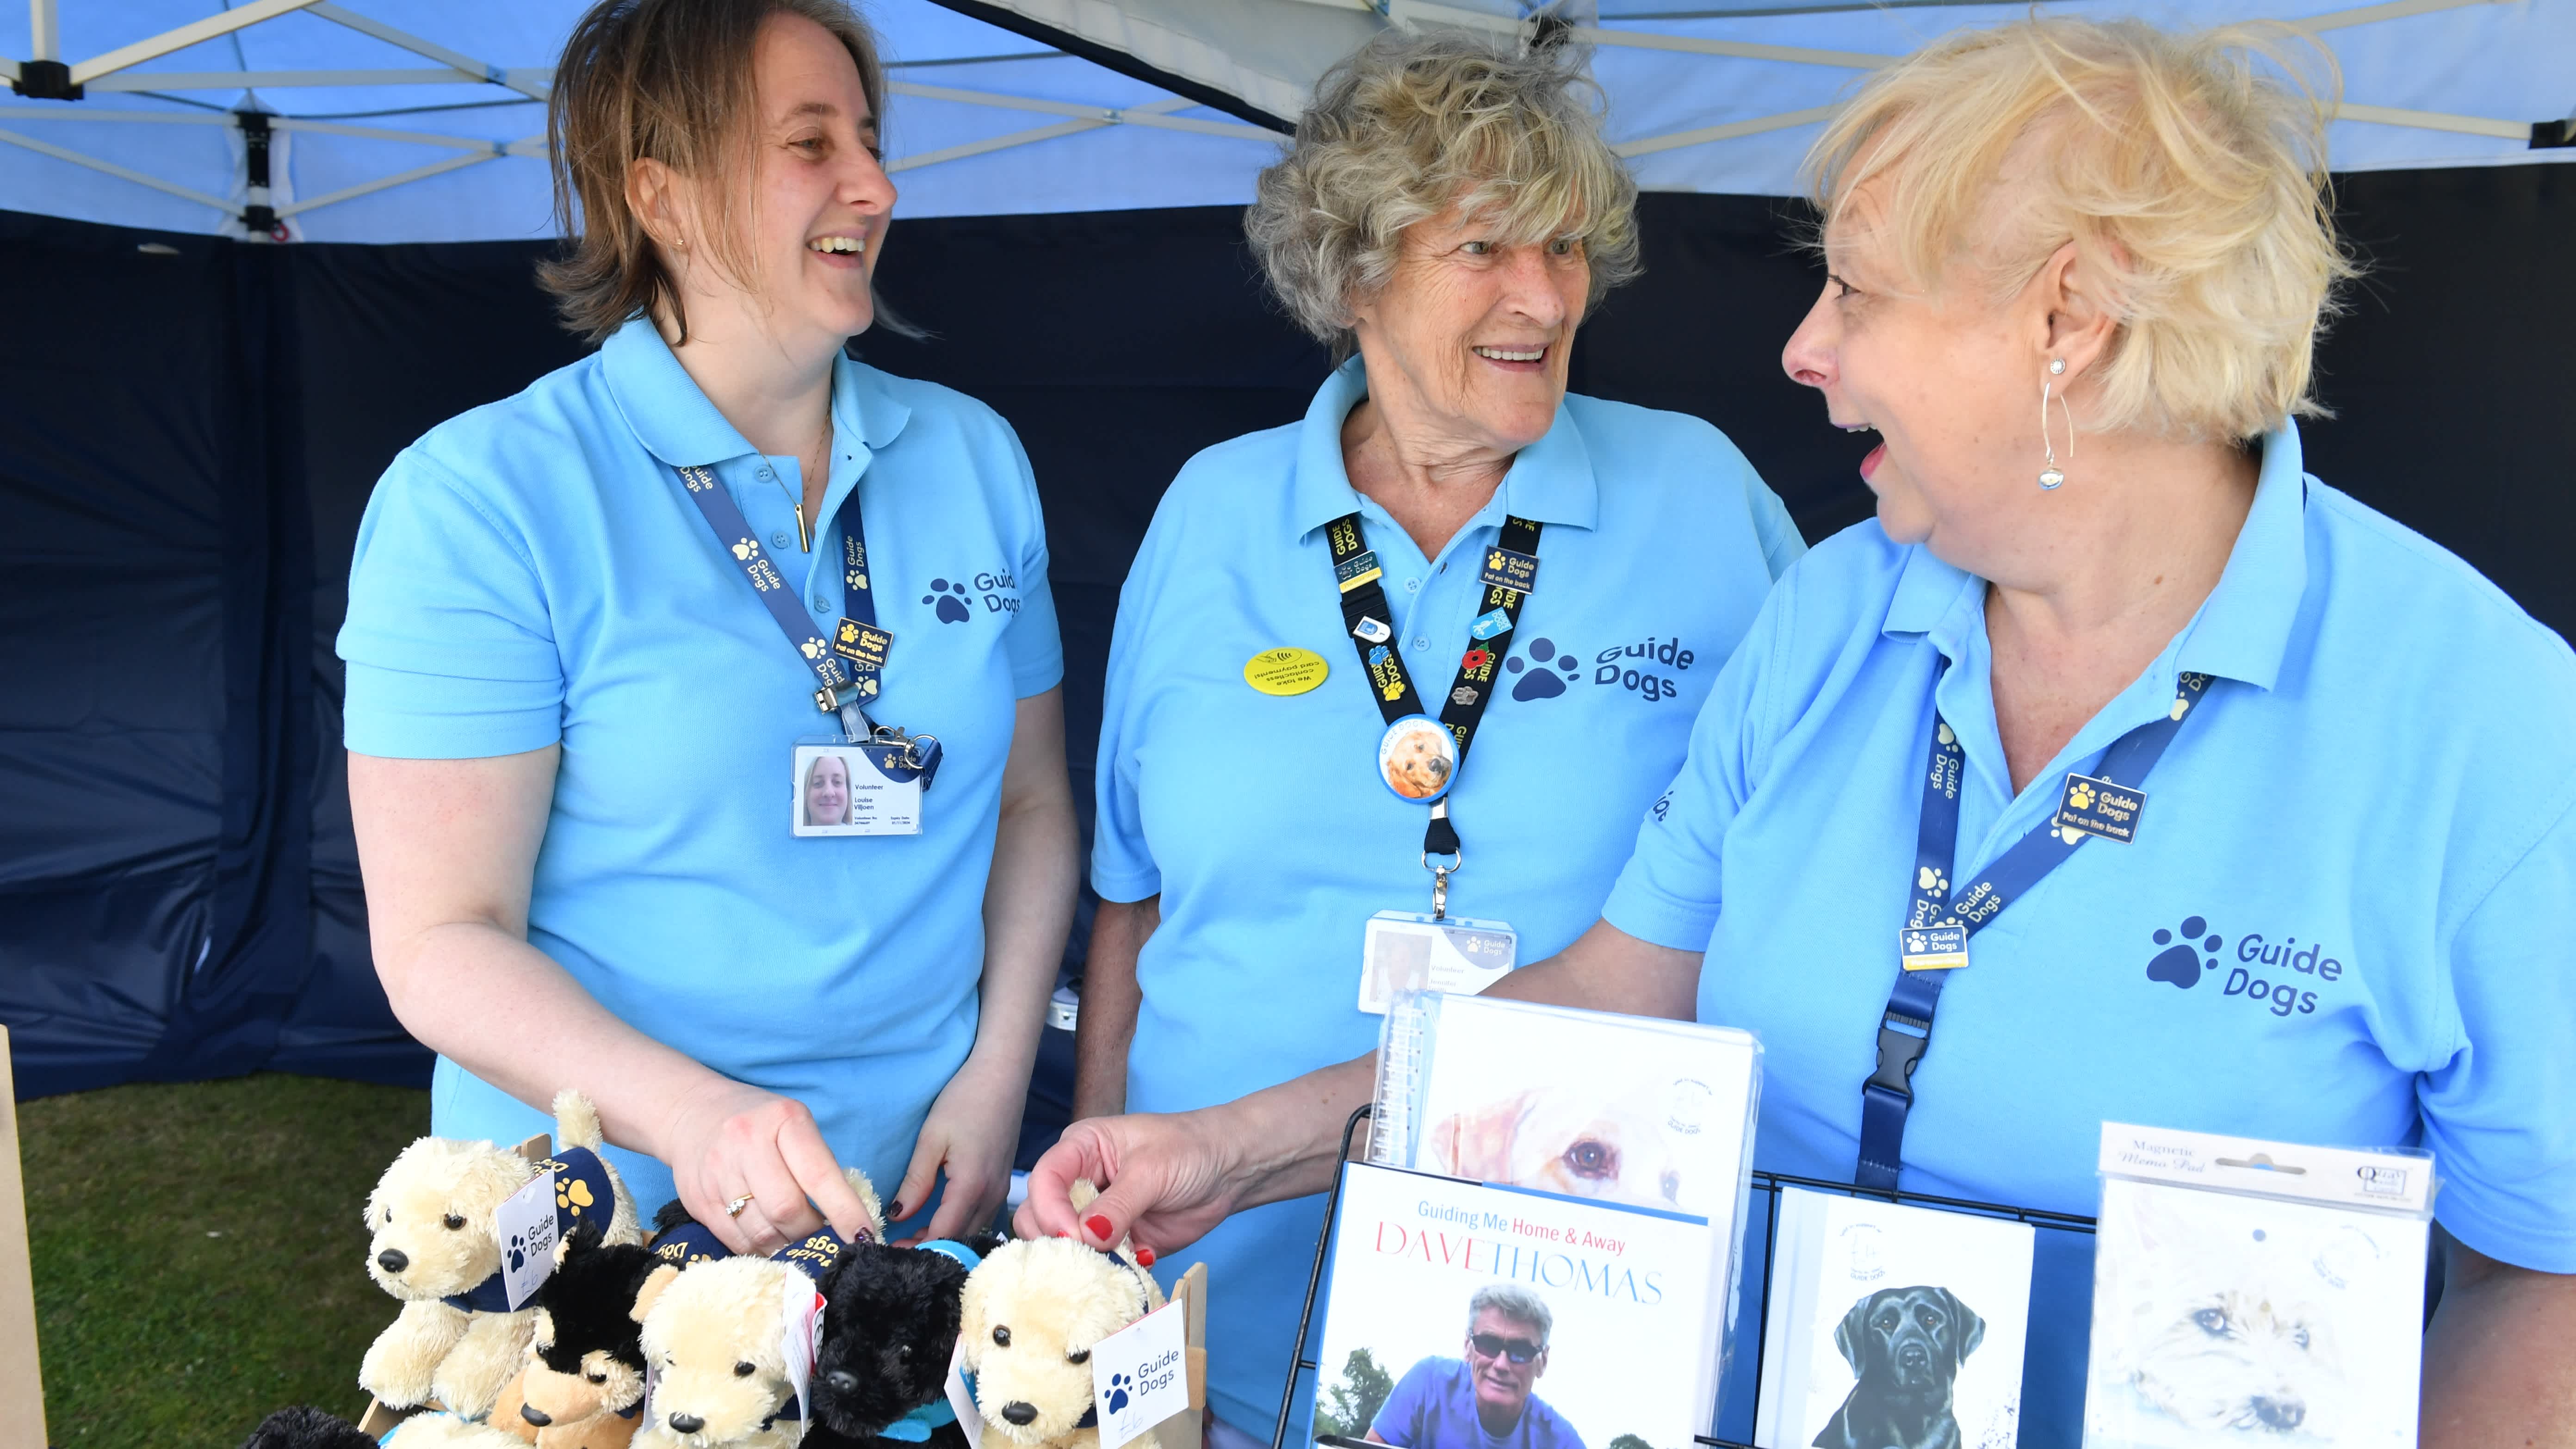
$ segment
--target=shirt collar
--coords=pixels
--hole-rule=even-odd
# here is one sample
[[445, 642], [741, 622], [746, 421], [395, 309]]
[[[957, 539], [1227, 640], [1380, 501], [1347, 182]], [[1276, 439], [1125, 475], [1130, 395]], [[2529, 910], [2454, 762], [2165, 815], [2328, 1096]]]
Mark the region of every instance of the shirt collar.
[[[2273, 688], [2307, 581], [2304, 528], [2305, 483], [2301, 447], [2295, 423], [2265, 434], [2256, 493], [2219, 582], [2178, 638], [2172, 667]], [[1917, 545], [1911, 546], [1886, 614], [1883, 634], [1926, 634], [1953, 663], [1962, 657], [1970, 632], [1982, 629], [1983, 590], [1980, 580]]]
[[[1368, 391], [1363, 359], [1356, 355], [1335, 369], [1320, 387], [1301, 424], [1294, 481], [1292, 521], [1298, 538], [1360, 508], [1360, 499], [1347, 478], [1341, 438], [1342, 424]], [[1539, 523], [1594, 528], [1598, 513], [1598, 488], [1585, 440], [1562, 400], [1548, 433], [1517, 453], [1499, 491], [1504, 511]]]
[[[639, 317], [624, 324], [601, 345], [602, 365], [610, 394], [635, 437], [661, 462], [674, 467], [711, 465], [757, 452], [690, 377], [649, 319]], [[832, 408], [837, 433], [874, 450], [887, 446], [908, 422], [909, 408], [889, 393], [882, 376], [843, 353], [834, 360]]]

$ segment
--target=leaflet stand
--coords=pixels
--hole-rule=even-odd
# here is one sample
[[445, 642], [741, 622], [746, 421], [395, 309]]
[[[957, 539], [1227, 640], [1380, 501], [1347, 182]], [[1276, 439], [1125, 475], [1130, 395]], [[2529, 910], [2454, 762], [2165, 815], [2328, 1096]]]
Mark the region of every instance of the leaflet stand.
[[[2092, 1235], [2097, 1229], [2092, 1217], [1951, 1198], [1902, 1190], [1862, 1188], [1850, 1183], [1760, 1171], [1752, 1173], [1752, 1191], [1767, 1195], [1765, 1243], [1776, 1243], [1781, 1188], [1792, 1187], [2025, 1223], [2035, 1228]], [[1298, 1325], [1294, 1366], [1283, 1397], [1271, 1449], [1283, 1449], [1301, 1375], [1320, 1366], [1303, 1355], [1330, 1250], [1343, 1174], [1337, 1169], [1335, 1184], [1327, 1196], [1326, 1211]], [[1753, 1326], [1757, 1411], [1771, 1278], [1767, 1269]], [[1347, 1165], [1358, 1124], [1372, 1115], [1373, 1107], [1364, 1105], [1352, 1114], [1344, 1129], [1341, 1158]], [[1319, 1435], [1315, 1442], [1337, 1449], [1384, 1449], [1357, 1439]], [[1697, 1435], [1694, 1442], [1709, 1449], [1756, 1449], [1747, 1442]]]

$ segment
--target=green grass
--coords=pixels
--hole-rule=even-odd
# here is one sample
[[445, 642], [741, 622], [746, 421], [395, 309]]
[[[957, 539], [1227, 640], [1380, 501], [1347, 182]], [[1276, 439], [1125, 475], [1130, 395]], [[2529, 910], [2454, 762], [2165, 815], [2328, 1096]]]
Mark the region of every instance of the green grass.
[[366, 1401], [354, 1380], [362, 1353], [398, 1307], [364, 1275], [360, 1206], [385, 1164], [428, 1125], [427, 1092], [267, 1074], [216, 1083], [126, 1086], [19, 1105], [48, 1426], [55, 1446], [234, 1449], [263, 1416], [284, 1405], [309, 1402], [352, 1417]]

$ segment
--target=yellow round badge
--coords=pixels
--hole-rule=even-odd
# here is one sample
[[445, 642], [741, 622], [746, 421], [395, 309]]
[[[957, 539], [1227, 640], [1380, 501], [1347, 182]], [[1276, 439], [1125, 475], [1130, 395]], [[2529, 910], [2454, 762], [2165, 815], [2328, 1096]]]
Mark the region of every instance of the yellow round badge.
[[1303, 648], [1285, 647], [1257, 652], [1245, 665], [1244, 678], [1255, 690], [1271, 696], [1292, 696], [1312, 691], [1324, 681], [1329, 671], [1326, 660], [1314, 652]]

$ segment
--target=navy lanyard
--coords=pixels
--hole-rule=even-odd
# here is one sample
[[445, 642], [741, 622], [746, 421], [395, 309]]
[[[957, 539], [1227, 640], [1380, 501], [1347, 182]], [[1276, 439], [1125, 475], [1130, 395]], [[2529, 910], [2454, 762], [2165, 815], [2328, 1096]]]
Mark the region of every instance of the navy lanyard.
[[[711, 468], [685, 465], [676, 469], [686, 492], [702, 514], [726, 556], [731, 559], [820, 683], [812, 698], [820, 712], [839, 715], [847, 735], [867, 747], [871, 759], [897, 781], [919, 776], [926, 791], [939, 765], [940, 747], [933, 736], [908, 737], [898, 728], [875, 725], [862, 703], [877, 699], [893, 636], [876, 625], [862, 520], [855, 488], [836, 515], [845, 523], [845, 614], [828, 635], [817, 631], [779, 569], [770, 560], [751, 526]], [[821, 520], [816, 536], [824, 536], [832, 520]]]
[[[1470, 627], [1470, 639], [1438, 718], [1456, 743], [1456, 770], [1461, 772], [1535, 578], [1542, 524], [1507, 514], [1495, 546], [1482, 550], [1482, 611]], [[1425, 712], [1402, 657], [1377, 558], [1365, 543], [1361, 514], [1355, 511], [1327, 524], [1326, 535], [1335, 569], [1345, 630], [1357, 649], [1374, 700], [1387, 724]], [[1424, 864], [1445, 856], [1451, 864], [1435, 867], [1435, 898], [1445, 900], [1446, 875], [1463, 864], [1463, 852], [1444, 797], [1432, 804], [1423, 847]]]
[[1898, 1187], [1906, 1118], [1915, 1098], [1909, 1083], [1928, 1047], [1937, 1001], [1952, 969], [1967, 965], [1967, 940], [2047, 876], [2092, 835], [2125, 842], [2132, 838], [2145, 796], [2138, 788], [2211, 683], [2208, 674], [2182, 673], [2168, 714], [2127, 732], [2106, 750], [2097, 775], [2068, 774], [2056, 812], [2008, 848], [1974, 883], [1953, 892], [1948, 880], [1956, 852], [1964, 755], [1954, 733], [1935, 709], [1906, 922], [1898, 935], [1901, 970], [1879, 1026], [1876, 1069], [1865, 1082], [1856, 1185], [1888, 1191]]

